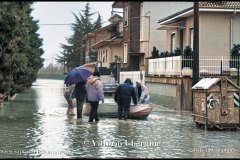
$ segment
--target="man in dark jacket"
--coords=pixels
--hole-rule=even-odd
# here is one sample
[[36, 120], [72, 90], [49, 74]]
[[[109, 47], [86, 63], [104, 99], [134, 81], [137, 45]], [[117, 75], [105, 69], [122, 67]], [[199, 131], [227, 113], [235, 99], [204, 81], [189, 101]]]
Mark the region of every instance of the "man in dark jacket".
[[135, 89], [133, 86], [130, 78], [126, 78], [125, 82], [117, 87], [114, 99], [115, 101], [118, 105], [118, 118], [120, 119], [124, 118], [126, 121], [128, 116], [129, 115], [131, 102], [131, 98], [133, 98], [134, 105], [137, 105], [137, 98], [136, 94]]
[[80, 82], [75, 85], [75, 95], [77, 102], [77, 118], [82, 118], [82, 110], [84, 102], [86, 98], [87, 91], [86, 90], [86, 81], [82, 81], [84, 82]]

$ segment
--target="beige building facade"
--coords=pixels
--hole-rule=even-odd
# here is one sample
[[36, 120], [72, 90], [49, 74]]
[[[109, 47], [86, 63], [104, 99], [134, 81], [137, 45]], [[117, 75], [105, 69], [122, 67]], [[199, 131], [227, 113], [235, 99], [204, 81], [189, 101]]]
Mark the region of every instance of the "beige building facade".
[[116, 56], [121, 59], [122, 59], [123, 55], [122, 46], [122, 31], [123, 21], [121, 16], [117, 15], [113, 15], [109, 20], [111, 24], [96, 30], [84, 36], [85, 44], [85, 48], [86, 58], [85, 56], [86, 63], [91, 63], [90, 53], [96, 52], [97, 58], [95, 59], [96, 63], [97, 61], [98, 67], [103, 67], [110, 68], [110, 64], [114, 62], [115, 62]]
[[[240, 44], [240, 35], [239, 37], [240, 29], [240, 8], [235, 6], [229, 6], [224, 8], [220, 8], [216, 6], [212, 7], [206, 6], [200, 4], [199, 11], [199, 56], [230, 56], [230, 51], [234, 44]], [[193, 23], [193, 7], [190, 8], [177, 13], [159, 21], [159, 30], [165, 30], [167, 35], [164, 35], [166, 40], [166, 50], [171, 51], [178, 47], [181, 48], [181, 46], [190, 46], [193, 50], [193, 32], [194, 28]]]
[[166, 34], [167, 34], [165, 30], [157, 30], [159, 27], [158, 21], [161, 19], [173, 14], [184, 9], [188, 8], [193, 6], [193, 2], [175, 1], [177, 2], [171, 1], [143, 1], [141, 4], [141, 12], [140, 33], [140, 52], [141, 52], [145, 53], [145, 57], [150, 57], [154, 46], [160, 51], [160, 52], [165, 51], [168, 49], [166, 38]]

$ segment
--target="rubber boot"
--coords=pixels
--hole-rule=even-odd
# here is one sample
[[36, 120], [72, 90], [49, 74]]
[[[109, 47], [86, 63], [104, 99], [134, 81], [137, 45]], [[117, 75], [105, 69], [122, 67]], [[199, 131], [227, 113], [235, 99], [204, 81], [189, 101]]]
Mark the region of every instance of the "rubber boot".
[[78, 109], [77, 110], [77, 118], [82, 118], [82, 110]]

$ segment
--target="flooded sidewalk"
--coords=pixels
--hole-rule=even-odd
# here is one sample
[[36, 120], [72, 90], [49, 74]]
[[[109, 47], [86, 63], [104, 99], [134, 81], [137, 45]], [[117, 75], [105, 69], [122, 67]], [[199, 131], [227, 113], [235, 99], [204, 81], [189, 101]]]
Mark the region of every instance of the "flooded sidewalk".
[[[236, 158], [240, 157], [240, 137], [239, 130], [235, 131], [210, 131], [197, 128], [196, 127], [190, 112], [179, 112], [163, 107], [156, 105], [146, 120], [134, 120], [130, 119], [126, 121], [115, 118], [108, 118], [100, 117], [99, 123], [88, 123], [88, 117], [83, 117], [83, 119], [77, 119], [76, 116], [66, 116], [67, 104], [63, 96], [63, 81], [59, 80], [54, 80], [38, 79], [30, 89], [23, 93], [17, 95], [15, 99], [5, 103], [3, 107], [0, 111], [0, 158]], [[106, 99], [114, 98], [110, 96]]]

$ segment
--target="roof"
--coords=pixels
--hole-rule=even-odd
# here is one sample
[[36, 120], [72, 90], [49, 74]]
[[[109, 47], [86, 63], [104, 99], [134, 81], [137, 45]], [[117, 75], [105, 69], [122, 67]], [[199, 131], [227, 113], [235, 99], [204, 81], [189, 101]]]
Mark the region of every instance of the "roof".
[[[192, 89], [200, 89], [207, 90], [209, 89], [214, 85], [220, 81], [221, 81], [221, 77], [219, 78], [205, 78], [201, 79], [198, 83], [193, 86]], [[240, 90], [240, 86], [239, 86], [235, 83], [226, 77], [225, 78], [229, 84], [230, 84], [237, 89]]]
[[199, 1], [199, 6], [202, 7], [207, 7], [222, 8], [240, 8], [240, 1], [201, 1], [200, 3]]
[[90, 37], [94, 37], [96, 35], [94, 33], [90, 32], [91, 33], [87, 33], [83, 38], [83, 40], [85, 40]]
[[204, 78], [202, 79], [196, 84], [191, 88], [193, 89], [208, 89], [219, 81], [220, 81], [220, 78]]
[[124, 6], [124, 2], [122, 1], [116, 1], [112, 4], [112, 8], [123, 8]]
[[94, 37], [96, 33], [97, 33], [108, 30], [109, 29], [114, 26], [123, 21], [123, 19], [117, 19], [119, 20], [115, 21], [112, 23], [106, 26], [95, 30], [86, 34], [83, 38], [85, 40], [89, 37]]
[[111, 16], [108, 20], [108, 21], [113, 22], [117, 20], [122, 20], [123, 18], [123, 17], [117, 14], [115, 14]]
[[104, 46], [112, 44], [120, 44], [123, 40], [123, 38], [121, 37], [114, 37], [110, 39], [108, 38], [92, 45], [93, 50], [94, 49], [97, 49]]
[[129, 3], [130, 6], [131, 4], [132, 3], [139, 3], [140, 4], [144, 1], [116, 1], [112, 4], [112, 8], [124, 8], [124, 3]]
[[189, 7], [191, 8], [187, 8], [181, 11], [177, 12], [173, 14], [158, 21], [158, 23], [159, 23], [163, 22], [172, 18], [174, 18], [180, 15], [184, 15], [183, 14], [187, 16], [188, 16], [189, 12], [193, 11], [193, 7]]
[[[224, 12], [224, 11], [228, 12], [232, 12], [237, 11], [239, 12], [240, 6], [240, 1], [203, 1], [199, 2], [199, 12], [204, 11], [209, 11], [209, 10], [218, 12], [220, 11]], [[193, 15], [194, 9], [193, 5], [192, 7], [190, 7], [175, 13], [169, 16], [159, 20], [158, 22], [160, 25], [163, 24], [168, 24], [174, 22], [180, 21], [186, 17]], [[236, 9], [238, 10], [235, 10]]]

